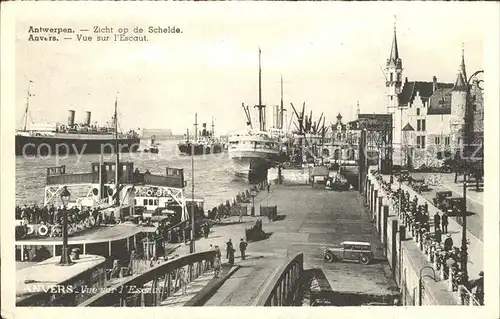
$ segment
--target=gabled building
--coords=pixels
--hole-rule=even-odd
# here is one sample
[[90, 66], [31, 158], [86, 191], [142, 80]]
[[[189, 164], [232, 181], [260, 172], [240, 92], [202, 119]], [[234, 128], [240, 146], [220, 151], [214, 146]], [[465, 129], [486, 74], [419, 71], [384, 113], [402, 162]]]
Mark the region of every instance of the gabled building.
[[[434, 75], [431, 81], [409, 81], [406, 77], [402, 82], [402, 60], [399, 54], [397, 42], [396, 29], [395, 27], [390, 54], [386, 64], [387, 112], [393, 115], [393, 164], [398, 165], [410, 165], [416, 168], [422, 165], [433, 166], [439, 166], [443, 158], [452, 154], [461, 147], [466, 112], [467, 78], [463, 49], [460, 66], [454, 82], [439, 82]], [[472, 108], [469, 113], [468, 123], [474, 123], [468, 127], [476, 142], [482, 141], [484, 112], [482, 92], [477, 85], [472, 84], [470, 92], [471, 103], [468, 105]], [[415, 130], [404, 130], [403, 127], [410, 127]]]

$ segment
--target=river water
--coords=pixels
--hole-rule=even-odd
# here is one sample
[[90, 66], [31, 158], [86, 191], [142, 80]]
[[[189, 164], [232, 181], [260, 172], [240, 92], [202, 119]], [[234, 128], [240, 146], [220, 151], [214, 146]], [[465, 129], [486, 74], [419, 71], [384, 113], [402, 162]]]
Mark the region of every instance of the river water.
[[[75, 155], [67, 156], [30, 157], [16, 156], [16, 205], [39, 203], [43, 203], [46, 172], [46, 168], [55, 166], [66, 165], [66, 173], [85, 173], [91, 171], [91, 162], [99, 162], [99, 154], [90, 155]], [[210, 209], [214, 206], [233, 198], [239, 193], [250, 188], [247, 182], [234, 176], [231, 170], [230, 161], [227, 152], [217, 154], [199, 155], [194, 158], [195, 195], [205, 198], [205, 209]], [[184, 170], [185, 181], [189, 182], [185, 192], [191, 193], [192, 170], [191, 165], [191, 156], [181, 155], [177, 148], [177, 141], [165, 140], [159, 142], [159, 154], [141, 153], [129, 153], [121, 154], [120, 161], [132, 161], [137, 168], [143, 173], [147, 168], [151, 173], [165, 175], [165, 167], [179, 168]], [[104, 161], [115, 161], [113, 154], [104, 154]], [[145, 146], [150, 141], [142, 141]]]

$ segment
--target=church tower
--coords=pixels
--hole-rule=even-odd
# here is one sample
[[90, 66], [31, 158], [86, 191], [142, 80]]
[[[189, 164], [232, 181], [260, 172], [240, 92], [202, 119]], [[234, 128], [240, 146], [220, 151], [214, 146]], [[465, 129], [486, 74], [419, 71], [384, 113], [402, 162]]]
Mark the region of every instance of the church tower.
[[452, 90], [451, 99], [451, 123], [450, 121], [452, 136], [452, 147], [457, 149], [461, 147], [461, 139], [465, 126], [466, 106], [467, 92], [466, 73], [464, 59], [464, 51], [462, 48], [462, 57], [461, 64], [458, 71], [456, 80], [454, 86]]
[[402, 90], [402, 61], [399, 55], [396, 31], [396, 23], [394, 23], [394, 31], [392, 44], [389, 57], [386, 62], [386, 71], [385, 76], [386, 80], [387, 110], [387, 114], [392, 114], [393, 128], [392, 132], [393, 142], [393, 159], [394, 163], [398, 163], [398, 158], [402, 158], [397, 153], [401, 154], [401, 134], [397, 133], [401, 131], [401, 118], [402, 116], [401, 111], [398, 111], [399, 101], [398, 97]]
[[402, 71], [403, 71], [401, 58], [399, 56], [396, 31], [396, 26], [394, 23], [394, 31], [392, 44], [389, 57], [386, 63], [386, 80], [387, 96], [388, 100], [387, 105], [387, 113], [393, 113], [397, 110], [398, 104], [398, 96], [401, 92], [402, 87]]

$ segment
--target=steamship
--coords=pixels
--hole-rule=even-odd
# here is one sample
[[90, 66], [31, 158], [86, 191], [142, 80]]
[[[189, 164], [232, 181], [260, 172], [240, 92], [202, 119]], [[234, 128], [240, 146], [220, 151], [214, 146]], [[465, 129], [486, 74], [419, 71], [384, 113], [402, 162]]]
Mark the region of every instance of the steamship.
[[260, 58], [261, 52], [259, 48], [259, 105], [255, 106], [259, 109], [259, 129], [254, 129], [252, 124], [249, 107], [242, 104], [244, 110], [247, 118], [247, 127], [245, 131], [232, 133], [228, 139], [228, 151], [231, 162], [232, 169], [235, 176], [246, 179], [250, 182], [264, 178], [268, 169], [280, 162], [283, 152], [281, 142], [284, 137], [283, 128], [283, 92], [281, 92], [281, 106], [274, 111], [277, 113], [276, 119], [275, 128], [266, 129], [265, 110], [265, 105], [262, 105], [261, 86], [261, 64]]
[[195, 114], [195, 130], [194, 139], [190, 139], [189, 130], [187, 132], [185, 141], [178, 143], [178, 148], [181, 153], [188, 155], [194, 155], [213, 154], [220, 153], [225, 150], [225, 146], [223, 142], [218, 138], [214, 136], [214, 124], [212, 120], [212, 129], [208, 131], [206, 123], [202, 123], [202, 130], [200, 135], [198, 135], [197, 125], [197, 114]]
[[[15, 139], [15, 151], [16, 155], [58, 155], [81, 154], [89, 154], [112, 153], [115, 147], [117, 141], [120, 152], [135, 152], [139, 149], [140, 141], [139, 135], [134, 131], [130, 131], [126, 133], [119, 133], [113, 125], [104, 126], [100, 126], [96, 124], [91, 124], [91, 112], [86, 112], [85, 122], [81, 123], [75, 123], [75, 110], [69, 110], [69, 115], [67, 124], [32, 124], [28, 130], [25, 121], [24, 128], [16, 132]], [[27, 110], [25, 115], [27, 119]]]

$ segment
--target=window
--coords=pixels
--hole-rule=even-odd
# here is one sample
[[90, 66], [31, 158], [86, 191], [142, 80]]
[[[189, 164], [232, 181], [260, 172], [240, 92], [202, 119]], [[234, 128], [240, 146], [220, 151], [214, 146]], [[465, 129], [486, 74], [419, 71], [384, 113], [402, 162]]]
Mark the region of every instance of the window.
[[[421, 131], [421, 120], [417, 120], [417, 131]], [[418, 142], [417, 144], [419, 144]]]
[[394, 81], [393, 80], [393, 74], [391, 71], [390, 76], [390, 82]]
[[341, 135], [339, 132], [337, 135], [337, 139], [340, 140], [341, 139]]
[[393, 96], [391, 94], [390, 98], [391, 102], [393, 100]]
[[424, 119], [422, 120], [421, 121], [422, 131], [426, 131], [426, 120]]
[[445, 145], [450, 145], [450, 137], [445, 137]]
[[145, 199], [143, 201], [143, 206], [144, 206], [148, 205], [148, 201], [149, 200]]
[[421, 148], [424, 148], [424, 150], [426, 146], [425, 141], [425, 136], [421, 136]]
[[420, 115], [420, 108], [417, 108], [417, 116]]
[[154, 200], [154, 205], [158, 206], [159, 204], [159, 200], [157, 199]]
[[421, 136], [417, 136], [417, 148], [420, 148], [421, 142]]
[[440, 137], [435, 137], [435, 144], [438, 145], [440, 144]]
[[153, 199], [149, 199], [149, 205], [152, 205], [150, 206], [154, 205]]

